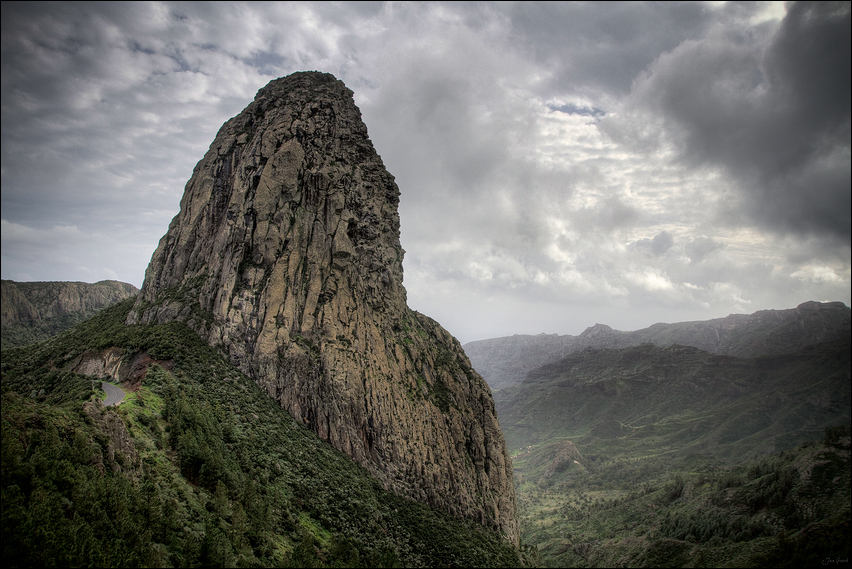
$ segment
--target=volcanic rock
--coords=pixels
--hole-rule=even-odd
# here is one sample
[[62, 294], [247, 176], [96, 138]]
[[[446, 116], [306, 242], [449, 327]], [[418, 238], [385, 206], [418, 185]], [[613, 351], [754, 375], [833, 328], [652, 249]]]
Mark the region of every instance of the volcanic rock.
[[92, 284], [80, 282], [18, 282], [3, 280], [0, 307], [0, 322], [3, 326], [78, 314], [91, 316], [96, 312], [119, 301], [135, 296], [139, 291], [131, 284], [115, 281], [102, 281]]
[[398, 213], [399, 189], [372, 145], [351, 91], [328, 73], [298, 73], [268, 83], [245, 110], [224, 124], [186, 186], [180, 209], [152, 257], [138, 301], [127, 323], [184, 321], [211, 344], [225, 349], [233, 363], [255, 380], [266, 393], [323, 438], [367, 468], [390, 489], [461, 517], [474, 519], [503, 533], [512, 543], [518, 543], [512, 468], [487, 384], [472, 368], [458, 341], [433, 320], [408, 308], [404, 289]]
[[3, 349], [23, 346], [45, 340], [91, 317], [100, 310], [118, 302], [135, 296], [140, 292], [133, 285], [116, 281], [101, 281], [93, 284], [80, 282], [17, 282], [3, 279], [0, 288], [0, 324], [2, 328], [0, 339]]

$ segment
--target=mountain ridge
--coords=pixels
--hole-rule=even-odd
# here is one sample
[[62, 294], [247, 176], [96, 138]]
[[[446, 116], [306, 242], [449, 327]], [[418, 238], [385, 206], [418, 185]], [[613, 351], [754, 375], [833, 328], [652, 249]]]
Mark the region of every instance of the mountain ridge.
[[850, 335], [843, 338], [806, 347], [795, 353], [744, 358], [709, 353], [692, 346], [643, 344], [626, 348], [588, 348], [530, 372], [524, 382], [496, 393], [495, 399], [509, 447], [516, 449], [564, 436], [581, 445], [603, 440], [645, 440], [660, 454], [668, 451], [714, 453], [739, 459], [789, 448], [819, 435], [825, 428], [850, 421]]
[[521, 382], [527, 373], [538, 367], [557, 361], [563, 357], [589, 347], [602, 348], [619, 348], [648, 343], [664, 346], [678, 344], [696, 347], [711, 353], [745, 357], [793, 352], [807, 345], [845, 336], [852, 330], [852, 314], [849, 307], [840, 302], [822, 302], [807, 301], [792, 309], [764, 310], [749, 314], [733, 314], [723, 318], [675, 323], [658, 323], [643, 329], [627, 332], [614, 329], [604, 324], [595, 324], [576, 336], [551, 334], [519, 335], [468, 342], [463, 346], [474, 367], [486, 380], [493, 389], [501, 389]]
[[43, 340], [89, 318], [101, 309], [137, 294], [139, 290], [131, 284], [113, 280], [106, 280], [93, 283], [62, 281], [17, 282], [3, 279], [0, 288], [0, 324], [2, 328], [2, 348], [18, 347]]

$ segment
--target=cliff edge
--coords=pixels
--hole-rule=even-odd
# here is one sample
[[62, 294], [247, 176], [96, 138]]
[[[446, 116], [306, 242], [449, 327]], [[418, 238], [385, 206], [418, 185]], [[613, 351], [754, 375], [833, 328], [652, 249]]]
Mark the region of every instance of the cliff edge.
[[181, 207], [153, 256], [129, 324], [182, 320], [210, 343], [227, 351], [232, 362], [256, 381], [269, 396], [338, 449], [350, 455], [394, 491], [462, 517], [475, 519], [518, 543], [512, 467], [487, 384], [472, 368], [458, 341], [434, 321], [408, 308], [404, 289], [398, 213], [399, 189], [372, 145], [350, 90], [328, 73], [306, 72], [271, 81], [245, 110], [224, 124], [186, 186]]

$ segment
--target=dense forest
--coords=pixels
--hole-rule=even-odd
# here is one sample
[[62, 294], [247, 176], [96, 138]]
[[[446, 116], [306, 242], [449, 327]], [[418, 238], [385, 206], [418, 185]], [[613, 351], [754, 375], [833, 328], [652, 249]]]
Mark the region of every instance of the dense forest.
[[[284, 412], [220, 354], [182, 324], [124, 326], [132, 300], [121, 303], [45, 343], [2, 351], [2, 514], [3, 562], [8, 566], [292, 566], [296, 567], [495, 566], [603, 567], [692, 566], [802, 567], [850, 557], [850, 432], [846, 422], [824, 429], [821, 437], [780, 452], [725, 460], [706, 452], [677, 453], [671, 445], [656, 452], [635, 432], [595, 423], [584, 437], [553, 436], [516, 450], [513, 457], [523, 543], [520, 551], [474, 522], [460, 520], [384, 490], [378, 481]], [[100, 353], [118, 347], [127, 361], [144, 352], [153, 363], [119, 408], [102, 406], [101, 379], [71, 371], [82, 356]], [[817, 359], [831, 364], [830, 351]]]
[[515, 459], [518, 475], [521, 527], [525, 541], [537, 545], [546, 567], [710, 567], [731, 566], [754, 567], [821, 567], [826, 559], [849, 559], [850, 537], [850, 439], [847, 425], [826, 430], [823, 440], [809, 442], [790, 450], [732, 464], [696, 454], [675, 458], [663, 456], [610, 460], [600, 456], [572, 455], [580, 460], [561, 457], [556, 443], [550, 453], [518, 455]]
[[[378, 480], [298, 423], [193, 332], [181, 324], [124, 326], [132, 299], [106, 309], [92, 319], [44, 343], [2, 352], [2, 521], [3, 563], [7, 567], [48, 566], [292, 566], [296, 567], [493, 566], [537, 565], [539, 561], [533, 547], [520, 550], [473, 521], [463, 521], [384, 490]], [[151, 365], [137, 390], [118, 408], [105, 408], [96, 400], [104, 395], [97, 380], [68, 370], [81, 355], [118, 347], [128, 359], [143, 351], [163, 365]]]

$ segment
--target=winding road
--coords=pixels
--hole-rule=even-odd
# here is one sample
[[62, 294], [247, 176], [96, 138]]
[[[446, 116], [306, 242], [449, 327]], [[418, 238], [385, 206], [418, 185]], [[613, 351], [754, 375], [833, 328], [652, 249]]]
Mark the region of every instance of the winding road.
[[125, 396], [125, 392], [121, 388], [105, 382], [102, 382], [102, 387], [107, 394], [107, 398], [103, 402], [103, 406], [117, 406], [122, 402]]

